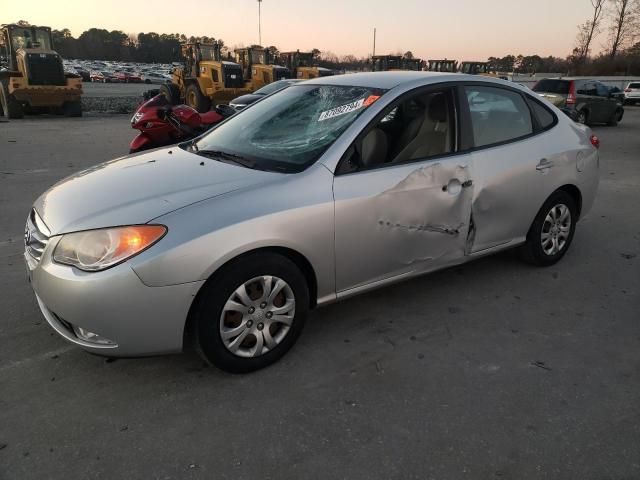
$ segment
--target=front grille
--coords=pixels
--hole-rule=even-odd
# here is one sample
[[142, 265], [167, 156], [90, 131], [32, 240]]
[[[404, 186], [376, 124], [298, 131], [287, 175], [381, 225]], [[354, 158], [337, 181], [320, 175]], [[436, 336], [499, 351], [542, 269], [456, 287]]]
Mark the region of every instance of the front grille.
[[37, 262], [39, 262], [46, 246], [49, 240], [49, 231], [45, 224], [34, 209], [32, 209], [27, 220], [24, 238], [26, 252]]
[[225, 88], [244, 88], [244, 81], [241, 67], [238, 65], [234, 65], [224, 64], [223, 67], [224, 84]]
[[47, 53], [29, 53], [27, 56], [28, 80], [30, 85], [40, 85], [65, 86], [66, 82], [62, 60], [57, 54]]
[[277, 81], [290, 78], [290, 74], [289, 69], [285, 67], [275, 66], [274, 69], [274, 81]]

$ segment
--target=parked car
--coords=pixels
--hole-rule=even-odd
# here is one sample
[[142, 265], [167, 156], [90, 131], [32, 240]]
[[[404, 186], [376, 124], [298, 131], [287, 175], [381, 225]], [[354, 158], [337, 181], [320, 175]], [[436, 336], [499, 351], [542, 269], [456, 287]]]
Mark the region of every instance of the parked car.
[[420, 72], [377, 72], [318, 78], [297, 84], [269, 96], [192, 141], [100, 164], [57, 183], [36, 200], [26, 222], [25, 249], [28, 275], [42, 313], [52, 328], [67, 340], [97, 354], [127, 357], [180, 351], [191, 340], [206, 360], [231, 372], [245, 372], [263, 367], [279, 359], [297, 340], [309, 309], [422, 274], [518, 246], [524, 259], [538, 266], [554, 265], [568, 252], [579, 220], [591, 210], [598, 185], [598, 140], [588, 127], [574, 123], [549, 102], [522, 87], [494, 78]]
[[630, 104], [635, 104], [640, 103], [640, 82], [630, 82], [627, 86], [624, 91], [625, 99], [625, 103]]
[[295, 83], [302, 81], [297, 79], [286, 79], [273, 82], [261, 88], [250, 94], [243, 95], [235, 98], [228, 104], [238, 111], [244, 109], [249, 105], [266, 96], [281, 90]]
[[117, 71], [114, 75], [120, 82], [125, 83], [141, 83], [142, 81], [141, 77], [139, 74], [126, 71]]
[[171, 77], [167, 75], [155, 72], [147, 72], [142, 74], [141, 78], [144, 83], [149, 84], [163, 84], [171, 81]]
[[114, 83], [119, 83], [120, 79], [112, 72], [93, 70], [90, 75], [91, 82]]
[[76, 67], [75, 69], [78, 75], [79, 74], [82, 78], [83, 82], [87, 82], [91, 81], [90, 74], [90, 72], [84, 68]]
[[607, 86], [597, 80], [562, 78], [550, 78], [541, 80], [534, 85], [532, 90], [555, 105], [576, 122], [584, 124], [605, 123], [611, 126], [615, 126], [623, 119], [624, 111], [621, 99], [611, 92]]

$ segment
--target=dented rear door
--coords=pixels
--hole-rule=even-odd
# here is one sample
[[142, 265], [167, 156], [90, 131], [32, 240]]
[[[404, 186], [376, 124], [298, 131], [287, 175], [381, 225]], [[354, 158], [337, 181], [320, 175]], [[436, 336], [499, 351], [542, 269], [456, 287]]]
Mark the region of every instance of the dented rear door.
[[334, 180], [336, 263], [336, 285], [340, 292], [397, 276], [434, 269], [464, 256], [469, 227], [473, 189], [470, 154], [460, 154], [451, 156], [337, 176]]

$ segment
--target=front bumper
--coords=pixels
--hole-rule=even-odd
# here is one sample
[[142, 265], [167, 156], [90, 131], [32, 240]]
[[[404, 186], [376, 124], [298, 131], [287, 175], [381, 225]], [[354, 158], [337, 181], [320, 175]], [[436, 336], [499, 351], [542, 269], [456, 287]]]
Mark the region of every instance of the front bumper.
[[[110, 356], [140, 356], [178, 352], [182, 350], [184, 328], [190, 306], [203, 281], [163, 287], [150, 287], [145, 285], [126, 262], [104, 271], [88, 273], [52, 261], [51, 254], [60, 237], [52, 237], [38, 264], [25, 252], [29, 277], [43, 315], [52, 328], [64, 338], [90, 352]], [[74, 331], [74, 326], [108, 339], [111, 343], [100, 343], [88, 341]]]

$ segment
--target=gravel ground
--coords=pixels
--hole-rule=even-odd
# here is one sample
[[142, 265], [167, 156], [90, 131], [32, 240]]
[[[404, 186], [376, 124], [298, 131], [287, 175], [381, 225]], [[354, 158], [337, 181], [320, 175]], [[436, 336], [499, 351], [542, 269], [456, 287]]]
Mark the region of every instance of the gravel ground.
[[22, 255], [23, 225], [31, 203], [46, 187], [76, 170], [125, 153], [133, 133], [126, 116], [88, 116], [82, 119], [41, 117], [0, 124], [0, 479], [201, 479], [373, 479], [561, 479], [628, 480], [640, 477], [640, 108], [629, 108], [619, 128], [595, 127], [602, 140], [600, 190], [593, 212], [579, 224], [573, 246], [561, 263], [543, 270], [525, 265], [508, 252], [371, 293], [314, 312], [297, 346], [278, 365], [250, 375], [234, 376], [206, 367], [193, 354], [111, 361], [84, 353], [55, 335], [43, 319], [25, 277]]

